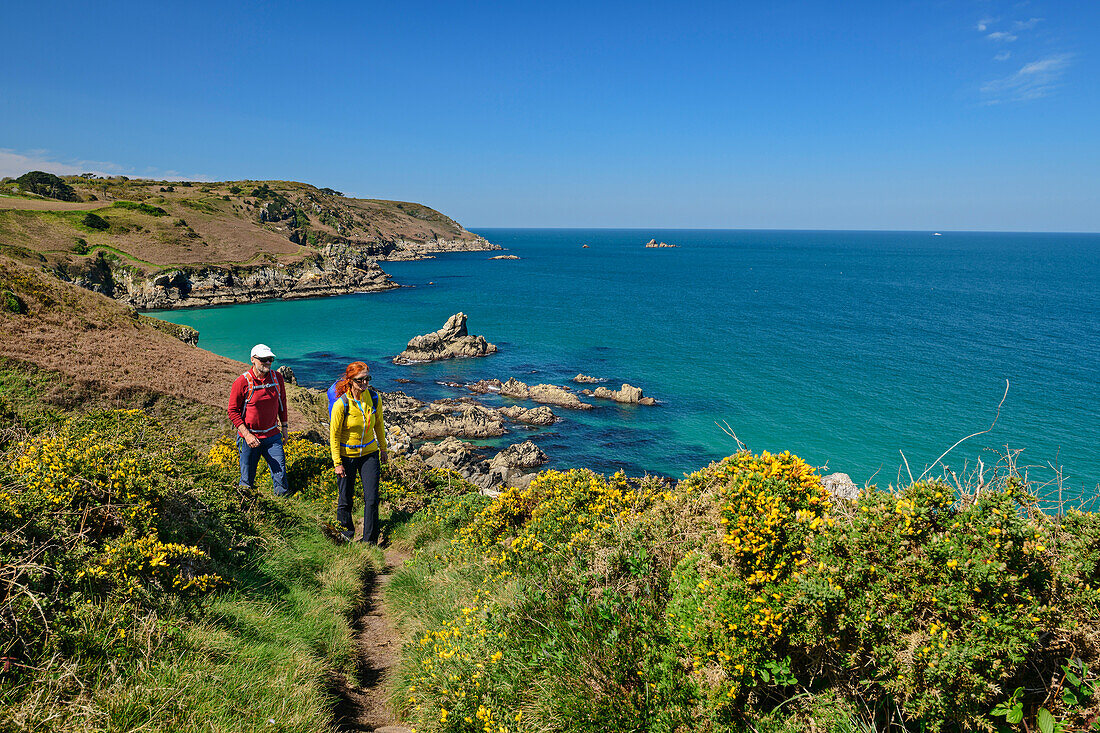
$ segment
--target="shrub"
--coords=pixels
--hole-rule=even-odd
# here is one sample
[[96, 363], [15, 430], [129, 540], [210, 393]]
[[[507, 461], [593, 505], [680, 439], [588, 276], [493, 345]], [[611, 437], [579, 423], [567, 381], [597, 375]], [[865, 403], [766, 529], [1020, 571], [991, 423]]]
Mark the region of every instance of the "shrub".
[[4, 656], [32, 663], [51, 649], [63, 651], [80, 636], [75, 608], [88, 601], [109, 602], [135, 613], [198, 600], [223, 582], [214, 566], [236, 555], [241, 537], [249, 531], [235, 499], [229, 499], [194, 453], [138, 410], [99, 412], [66, 421], [56, 433], [29, 438], [15, 447], [10, 461], [0, 467], [0, 525], [10, 529], [0, 536], [0, 562], [11, 571], [0, 578], [0, 625]]
[[116, 201], [113, 205], [113, 207], [136, 211], [154, 216], [164, 216], [168, 214], [163, 208], [143, 202], [121, 201]]
[[229, 187], [230, 194], [235, 195], [240, 194], [242, 190], [240, 186], [236, 185], [233, 185]]
[[[284, 453], [286, 460], [288, 486], [291, 491], [309, 499], [335, 500], [335, 475], [331, 469], [331, 458], [328, 447], [305, 439], [301, 433], [292, 433], [284, 446]], [[224, 436], [213, 445], [208, 454], [208, 458], [213, 465], [235, 476], [239, 469], [239, 457], [236, 441], [233, 437]], [[267, 474], [268, 481], [271, 475]]]
[[110, 228], [109, 222], [102, 217], [92, 212], [88, 212], [82, 217], [81, 221], [84, 226], [96, 230], [106, 230]]

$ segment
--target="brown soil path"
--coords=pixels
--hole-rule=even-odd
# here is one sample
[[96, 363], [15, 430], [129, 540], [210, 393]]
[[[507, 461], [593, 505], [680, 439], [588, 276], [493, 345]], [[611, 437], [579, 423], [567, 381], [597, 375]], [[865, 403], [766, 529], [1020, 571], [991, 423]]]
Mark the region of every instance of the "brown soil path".
[[411, 733], [411, 728], [401, 725], [389, 704], [387, 681], [391, 671], [399, 661], [401, 641], [384, 607], [384, 590], [394, 571], [400, 567], [408, 557], [407, 552], [389, 547], [385, 552], [385, 567], [379, 572], [370, 571], [364, 579], [365, 602], [357, 612], [354, 624], [358, 649], [357, 675], [359, 686], [346, 679], [334, 680], [332, 691], [338, 699], [333, 712], [333, 724], [337, 732]]

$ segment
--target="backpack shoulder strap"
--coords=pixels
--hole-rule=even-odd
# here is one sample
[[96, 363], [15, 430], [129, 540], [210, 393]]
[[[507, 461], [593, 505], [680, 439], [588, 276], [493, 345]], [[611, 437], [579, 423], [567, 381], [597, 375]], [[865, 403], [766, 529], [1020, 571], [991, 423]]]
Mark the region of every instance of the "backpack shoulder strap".
[[372, 403], [372, 407], [373, 411], [377, 412], [379, 399], [378, 393], [372, 388], [368, 386], [368, 391], [370, 395]]
[[248, 389], [242, 408], [248, 404], [254, 391], [254, 385], [251, 370], [249, 370], [242, 374], [246, 381]]
[[343, 409], [340, 435], [342, 436], [345, 431], [346, 433], [347, 425], [347, 419], [350, 408], [350, 401], [346, 393], [345, 393], [337, 400], [343, 403]]

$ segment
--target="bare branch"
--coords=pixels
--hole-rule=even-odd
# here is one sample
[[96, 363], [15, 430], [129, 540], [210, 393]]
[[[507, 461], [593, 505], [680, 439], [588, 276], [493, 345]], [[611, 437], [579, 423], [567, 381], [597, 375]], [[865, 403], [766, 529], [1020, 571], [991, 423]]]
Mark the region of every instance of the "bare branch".
[[999, 418], [1000, 412], [1009, 390], [1009, 380], [1006, 379], [1006, 386], [1004, 394], [997, 408], [995, 416], [991, 425], [988, 429], [966, 436], [955, 443], [936, 459], [921, 475], [917, 480], [923, 479], [926, 474], [956, 447], [967, 440], [974, 437], [991, 432]]

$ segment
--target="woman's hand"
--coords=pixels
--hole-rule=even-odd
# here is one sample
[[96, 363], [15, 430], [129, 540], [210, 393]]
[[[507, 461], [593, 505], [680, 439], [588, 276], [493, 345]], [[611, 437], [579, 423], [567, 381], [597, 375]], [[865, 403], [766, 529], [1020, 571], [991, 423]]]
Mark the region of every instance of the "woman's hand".
[[388, 462], [388, 455], [386, 450], [382, 450], [380, 453], [380, 465], [386, 465]]
[[343, 477], [345, 474], [345, 470], [343, 464], [334, 467], [335, 474], [340, 477]]

